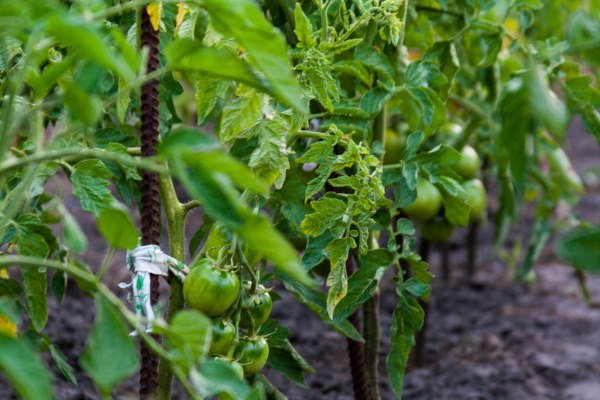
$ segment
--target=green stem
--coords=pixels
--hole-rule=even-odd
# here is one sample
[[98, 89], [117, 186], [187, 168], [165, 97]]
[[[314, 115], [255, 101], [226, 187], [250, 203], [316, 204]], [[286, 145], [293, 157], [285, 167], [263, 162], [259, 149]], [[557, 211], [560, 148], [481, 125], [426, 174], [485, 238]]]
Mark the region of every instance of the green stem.
[[[187, 207], [179, 202], [173, 183], [169, 175], [165, 174], [160, 176], [160, 188], [161, 198], [167, 219], [170, 255], [180, 261], [185, 262], [185, 219], [187, 212], [193, 208]], [[172, 386], [173, 372], [169, 363], [164, 360], [159, 361], [158, 376], [157, 399], [163, 399], [167, 400], [171, 398], [171, 390]], [[169, 277], [170, 291], [169, 304], [167, 314], [167, 321], [170, 321], [177, 312], [184, 308], [183, 284], [172, 276]]]
[[454, 16], [459, 18], [463, 18], [464, 17], [462, 13], [455, 11], [450, 10], [446, 10], [429, 6], [417, 6], [414, 8], [418, 11], [423, 11], [427, 12], [440, 13]]
[[578, 281], [583, 298], [586, 304], [589, 306], [592, 304], [592, 299], [587, 284], [587, 279], [586, 275], [583, 271], [576, 269], [575, 268], [575, 273]]
[[[376, 288], [371, 298], [366, 301], [363, 306], [364, 324], [363, 333], [365, 340], [365, 357], [369, 391], [371, 400], [380, 400], [378, 369], [379, 361], [380, 339], [380, 297], [379, 288]], [[386, 105], [376, 117], [374, 121], [373, 141], [380, 141], [385, 149], [386, 113]], [[371, 249], [379, 247], [376, 239], [371, 235], [369, 246]], [[357, 263], [361, 262], [357, 256]]]
[[405, 0], [404, 9], [402, 20], [402, 28], [401, 33], [398, 44], [398, 48], [400, 48], [403, 46], [406, 30], [406, 26], [407, 18], [408, 14], [409, 0]]
[[117, 153], [99, 149], [65, 148], [67, 149], [53, 150], [47, 151], [31, 155], [27, 157], [14, 159], [6, 161], [0, 164], [0, 176], [14, 169], [21, 168], [33, 163], [39, 163], [47, 161], [55, 161], [59, 160], [68, 161], [74, 161], [84, 159], [97, 159], [117, 162], [121, 164], [140, 168], [159, 173], [165, 173], [166, 169], [155, 162], [151, 161], [146, 158], [144, 160], [135, 158]]
[[461, 105], [478, 116], [482, 118], [491, 129], [495, 130], [497, 127], [497, 123], [491, 118], [489, 113], [470, 100], [456, 94], [450, 93], [448, 97], [451, 100]]

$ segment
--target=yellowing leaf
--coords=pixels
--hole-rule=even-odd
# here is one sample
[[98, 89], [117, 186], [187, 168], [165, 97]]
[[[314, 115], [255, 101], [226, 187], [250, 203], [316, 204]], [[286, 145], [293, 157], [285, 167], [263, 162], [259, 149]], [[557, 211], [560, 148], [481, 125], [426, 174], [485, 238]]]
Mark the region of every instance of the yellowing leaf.
[[9, 319], [3, 316], [0, 316], [0, 333], [13, 337], [17, 337], [17, 329], [16, 324]]
[[162, 3], [153, 3], [148, 5], [146, 11], [150, 18], [150, 20], [154, 30], [157, 31], [159, 30], [159, 27], [162, 16]]
[[0, 279], [9, 279], [10, 277], [7, 270], [5, 269], [1, 269], [0, 272]]
[[186, 5], [182, 3], [178, 3], [178, 12], [176, 16], [176, 19], [175, 30], [176, 32], [183, 21], [185, 16], [189, 11], [189, 7]]

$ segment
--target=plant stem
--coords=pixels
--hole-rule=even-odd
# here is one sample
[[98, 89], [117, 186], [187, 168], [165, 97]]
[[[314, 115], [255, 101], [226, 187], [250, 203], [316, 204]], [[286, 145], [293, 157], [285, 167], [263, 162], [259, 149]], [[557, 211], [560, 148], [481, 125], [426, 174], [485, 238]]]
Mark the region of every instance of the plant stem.
[[[172, 180], [169, 175], [165, 174], [160, 176], [160, 193], [163, 206], [167, 219], [167, 223], [169, 242], [170, 255], [180, 261], [185, 262], [185, 220], [186, 214], [194, 207], [182, 205], [179, 201]], [[169, 363], [161, 359], [159, 363], [158, 371], [157, 390], [157, 399], [163, 399], [167, 400], [171, 398], [171, 393], [173, 374]], [[182, 309], [184, 305], [183, 290], [183, 284], [171, 275], [169, 276], [170, 294], [167, 315], [167, 321], [170, 321], [176, 313]]]
[[448, 242], [446, 241], [440, 243], [439, 246], [441, 254], [441, 259], [442, 279], [445, 283], [449, 282], [451, 276], [450, 265], [450, 247]]
[[459, 12], [450, 10], [446, 10], [429, 6], [417, 6], [414, 8], [418, 11], [423, 11], [427, 12], [440, 13], [454, 16], [459, 18], [463, 18], [465, 16]]
[[[419, 303], [424, 312], [424, 319], [422, 328], [415, 336], [415, 346], [409, 360], [409, 368], [419, 368], [424, 366], [425, 361], [426, 339], [428, 323], [429, 305], [429, 300], [425, 301], [419, 299]], [[421, 240], [419, 252], [423, 260], [428, 262], [431, 248], [430, 242], [422, 238]]]
[[578, 269], [575, 269], [575, 274], [578, 281], [583, 298], [585, 302], [588, 306], [592, 306], [592, 299], [587, 284], [587, 278], [585, 272], [582, 271]]
[[468, 230], [467, 243], [467, 268], [466, 275], [468, 281], [471, 281], [476, 270], [478, 235], [480, 222], [475, 222], [471, 224]]
[[[363, 334], [365, 339], [365, 357], [367, 372], [369, 391], [371, 400], [377, 400], [380, 398], [379, 389], [379, 378], [378, 373], [380, 342], [380, 295], [379, 288], [376, 288], [371, 298], [366, 301], [363, 306], [364, 326]], [[385, 149], [386, 111], [385, 105], [381, 112], [374, 118], [373, 141], [379, 141]], [[368, 247], [373, 248], [378, 247], [376, 240], [372, 236]]]
[[115, 162], [134, 167], [138, 167], [146, 170], [161, 173], [165, 173], [166, 169], [155, 162], [147, 159], [134, 158], [129, 156], [100, 149], [65, 148], [67, 149], [54, 150], [46, 151], [34, 154], [26, 157], [9, 160], [0, 164], [0, 176], [14, 169], [21, 168], [33, 163], [37, 163], [60, 160], [67, 161], [72, 161], [84, 159], [97, 159]]

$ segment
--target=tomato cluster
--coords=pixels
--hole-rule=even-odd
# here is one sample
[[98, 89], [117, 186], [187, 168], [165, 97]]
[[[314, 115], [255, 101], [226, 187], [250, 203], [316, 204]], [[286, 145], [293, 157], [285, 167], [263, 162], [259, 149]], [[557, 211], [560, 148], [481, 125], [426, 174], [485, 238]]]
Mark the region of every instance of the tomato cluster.
[[[449, 240], [455, 228], [443, 215], [443, 198], [438, 188], [424, 177], [420, 176], [417, 182], [416, 190], [417, 194], [414, 202], [402, 210], [406, 215], [416, 220], [423, 238], [431, 242], [443, 242]], [[481, 220], [485, 215], [486, 210], [487, 196], [484, 185], [478, 177], [481, 173], [482, 163], [477, 151], [469, 144], [456, 149], [460, 152], [460, 159], [451, 167], [462, 179], [461, 185], [466, 195], [466, 203], [470, 206], [469, 217], [469, 222], [475, 222]], [[384, 164], [394, 164], [399, 162], [406, 147], [407, 137], [404, 131], [397, 132], [388, 128], [385, 137], [385, 143]], [[456, 148], [462, 133], [462, 127], [458, 124], [449, 122], [441, 126], [438, 130], [437, 141]]]
[[238, 265], [227, 265], [209, 256], [221, 255], [228, 239], [222, 230], [216, 227], [210, 233], [204, 248], [204, 254], [210, 257], [199, 259], [193, 263], [183, 286], [184, 299], [187, 305], [212, 318], [212, 337], [209, 351], [209, 355], [231, 363], [235, 368], [243, 372], [239, 375], [250, 376], [262, 370], [266, 363], [269, 355], [269, 346], [266, 338], [256, 334], [260, 326], [265, 323], [271, 313], [272, 301], [269, 291], [262, 285], [248, 281], [240, 283], [240, 269]]

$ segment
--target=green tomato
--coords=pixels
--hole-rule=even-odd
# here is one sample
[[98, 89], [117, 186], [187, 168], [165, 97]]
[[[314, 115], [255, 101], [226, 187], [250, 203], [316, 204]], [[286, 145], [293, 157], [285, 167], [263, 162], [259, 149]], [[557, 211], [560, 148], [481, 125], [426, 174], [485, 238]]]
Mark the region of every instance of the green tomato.
[[438, 128], [438, 133], [442, 142], [447, 143], [452, 143], [458, 139], [462, 133], [463, 127], [457, 123], [451, 122], [447, 122]]
[[550, 168], [551, 174], [558, 177], [564, 181], [570, 189], [579, 194], [584, 193], [585, 189], [582, 180], [572, 166], [567, 154], [560, 148], [556, 148], [547, 154], [548, 163]]
[[453, 166], [453, 169], [464, 178], [467, 179], [473, 178], [481, 168], [481, 162], [479, 156], [475, 150], [475, 149], [468, 145], [465, 145], [461, 152], [461, 157], [459, 161]]
[[255, 337], [242, 337], [236, 349], [236, 357], [238, 361], [242, 366], [245, 375], [247, 376], [252, 375], [260, 371], [265, 365], [267, 361], [269, 353], [269, 347], [265, 338]]
[[235, 376], [236, 376], [240, 379], [244, 379], [244, 372], [242, 367], [238, 362], [227, 357], [215, 357], [214, 359], [217, 361], [228, 364], [230, 366], [231, 366], [234, 371]]
[[217, 259], [220, 251], [223, 247], [229, 244], [224, 226], [218, 222], [213, 225], [210, 231], [202, 250], [203, 253], [208, 257], [215, 259]]
[[483, 183], [478, 179], [470, 179], [461, 183], [466, 193], [467, 197], [467, 201], [471, 208], [469, 215], [469, 220], [472, 222], [477, 221], [483, 218], [485, 214], [486, 208], [487, 198], [485, 189]]
[[[215, 359], [216, 361], [228, 364], [233, 370], [233, 374], [240, 380], [244, 380], [244, 372], [242, 367], [237, 361], [224, 357], [216, 357]], [[217, 395], [220, 400], [237, 400], [232, 395], [226, 392], [222, 392]]]
[[209, 355], [226, 355], [233, 345], [236, 331], [234, 325], [229, 321], [218, 319], [214, 319], [212, 325], [212, 338], [209, 351]]
[[240, 282], [238, 276], [233, 272], [221, 269], [210, 259], [205, 258], [199, 260], [192, 264], [190, 272], [184, 282], [183, 286], [184, 298], [187, 305], [201, 312], [210, 317], [215, 317], [222, 314], [233, 305], [237, 298], [240, 290]]
[[432, 184], [424, 178], [419, 178], [417, 184], [417, 197], [414, 203], [403, 209], [406, 214], [419, 220], [427, 220], [433, 217], [440, 211], [442, 204], [442, 197], [438, 189]]
[[385, 151], [383, 161], [386, 165], [399, 163], [402, 155], [406, 147], [407, 140], [405, 135], [403, 133], [399, 133], [391, 129], [387, 129], [385, 133]]
[[263, 324], [268, 318], [272, 309], [272, 300], [270, 294], [263, 285], [258, 285], [256, 294], [243, 298], [241, 316], [239, 326], [243, 328], [250, 328], [253, 322], [254, 328], [257, 328]]
[[447, 221], [443, 216], [438, 216], [426, 221], [422, 221], [418, 224], [422, 237], [428, 241], [432, 243], [439, 243], [446, 242], [450, 239], [452, 235], [454, 230], [454, 226]]

